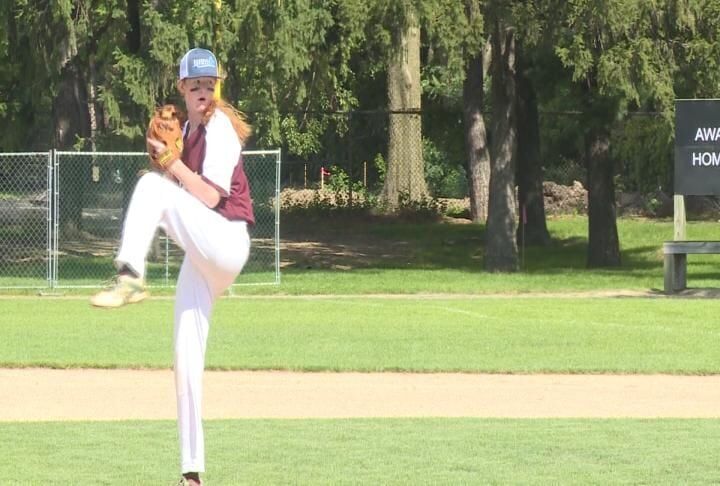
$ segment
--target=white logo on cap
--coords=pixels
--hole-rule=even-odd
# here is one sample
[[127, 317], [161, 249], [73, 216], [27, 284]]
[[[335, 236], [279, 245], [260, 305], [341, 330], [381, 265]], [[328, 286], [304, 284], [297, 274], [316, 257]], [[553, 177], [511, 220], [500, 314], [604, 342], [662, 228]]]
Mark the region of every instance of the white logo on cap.
[[194, 59], [193, 62], [193, 67], [196, 68], [201, 68], [214, 67], [214, 62], [209, 58], [202, 58], [200, 59]]

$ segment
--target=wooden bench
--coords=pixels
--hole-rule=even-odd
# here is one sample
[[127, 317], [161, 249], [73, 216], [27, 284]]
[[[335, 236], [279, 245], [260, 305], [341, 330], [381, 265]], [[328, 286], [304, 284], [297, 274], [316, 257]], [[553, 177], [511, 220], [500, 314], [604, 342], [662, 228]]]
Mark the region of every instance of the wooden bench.
[[687, 254], [720, 254], [720, 241], [669, 241], [663, 243], [664, 263], [664, 293], [669, 294], [683, 290], [687, 288]]

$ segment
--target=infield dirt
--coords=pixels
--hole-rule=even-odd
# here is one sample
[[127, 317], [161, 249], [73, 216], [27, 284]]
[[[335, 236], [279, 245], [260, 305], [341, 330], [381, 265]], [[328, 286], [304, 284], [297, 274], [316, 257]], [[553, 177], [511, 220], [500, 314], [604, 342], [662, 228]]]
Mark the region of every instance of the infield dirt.
[[[360, 373], [300, 373], [273, 371], [241, 372], [205, 371], [204, 414], [205, 419], [274, 418], [426, 417], [563, 418], [655, 418], [666, 417], [689, 418], [720, 418], [720, 376], [630, 375], [551, 375]], [[25, 369], [0, 369], [0, 389], [13, 391], [0, 395], [0, 421], [175, 419], [174, 377], [171, 370]]]

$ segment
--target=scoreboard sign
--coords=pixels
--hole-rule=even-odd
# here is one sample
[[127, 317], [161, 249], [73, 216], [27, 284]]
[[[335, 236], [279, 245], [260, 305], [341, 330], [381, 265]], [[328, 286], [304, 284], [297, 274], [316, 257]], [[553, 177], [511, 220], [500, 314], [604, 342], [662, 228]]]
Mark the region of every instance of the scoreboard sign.
[[720, 100], [711, 99], [698, 99], [694, 100], [675, 100], [675, 149], [674, 172], [674, 194], [679, 195], [720, 195]]

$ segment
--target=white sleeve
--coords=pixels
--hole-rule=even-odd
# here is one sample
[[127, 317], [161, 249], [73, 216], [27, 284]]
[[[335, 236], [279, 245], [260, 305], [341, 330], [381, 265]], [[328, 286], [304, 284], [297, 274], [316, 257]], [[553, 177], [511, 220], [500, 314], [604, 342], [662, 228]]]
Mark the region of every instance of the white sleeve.
[[241, 155], [241, 145], [232, 124], [225, 114], [218, 110], [206, 127], [206, 148], [203, 166], [202, 175], [221, 188], [229, 195], [232, 175]]

